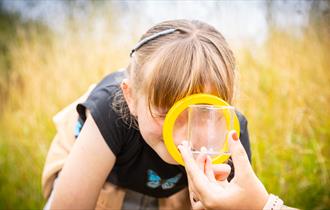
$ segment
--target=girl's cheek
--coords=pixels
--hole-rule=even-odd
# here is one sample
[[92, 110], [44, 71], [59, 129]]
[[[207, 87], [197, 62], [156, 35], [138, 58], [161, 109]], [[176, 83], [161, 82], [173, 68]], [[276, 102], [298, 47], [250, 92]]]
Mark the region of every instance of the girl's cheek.
[[144, 130], [146, 134], [150, 139], [151, 140], [156, 141], [160, 140], [161, 142], [162, 138], [162, 126], [160, 124], [156, 123], [150, 123], [145, 125], [144, 126]]
[[165, 121], [162, 119], [154, 119], [152, 124], [151, 125], [154, 131], [154, 133], [160, 136], [162, 136], [163, 122]]

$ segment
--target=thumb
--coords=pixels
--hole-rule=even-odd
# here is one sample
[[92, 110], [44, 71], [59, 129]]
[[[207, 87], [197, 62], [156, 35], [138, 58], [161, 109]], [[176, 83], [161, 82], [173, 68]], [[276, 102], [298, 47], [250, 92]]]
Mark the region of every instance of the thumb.
[[235, 177], [244, 179], [247, 175], [252, 173], [253, 175], [253, 171], [251, 166], [247, 155], [245, 150], [238, 137], [238, 135], [236, 131], [233, 130], [229, 132], [228, 136], [229, 150], [231, 153], [232, 158], [235, 170]]

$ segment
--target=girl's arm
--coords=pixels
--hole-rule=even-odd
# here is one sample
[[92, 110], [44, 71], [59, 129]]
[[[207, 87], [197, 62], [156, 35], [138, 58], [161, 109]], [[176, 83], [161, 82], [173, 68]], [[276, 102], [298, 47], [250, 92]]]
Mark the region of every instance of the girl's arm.
[[116, 160], [115, 156], [106, 143], [90, 113], [87, 110], [87, 119], [71, 151], [59, 176], [54, 192], [54, 199], [51, 205], [51, 209], [94, 209], [97, 201], [98, 196], [103, 185]]

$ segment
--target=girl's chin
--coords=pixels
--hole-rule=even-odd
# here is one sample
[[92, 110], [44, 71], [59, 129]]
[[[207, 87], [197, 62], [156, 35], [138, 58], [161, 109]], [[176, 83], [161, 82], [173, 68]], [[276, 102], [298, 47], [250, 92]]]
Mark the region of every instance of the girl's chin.
[[164, 143], [162, 141], [161, 144], [157, 145], [158, 146], [154, 149], [156, 152], [160, 157], [163, 161], [169, 164], [175, 165], [179, 165], [178, 164], [169, 153], [166, 148]]

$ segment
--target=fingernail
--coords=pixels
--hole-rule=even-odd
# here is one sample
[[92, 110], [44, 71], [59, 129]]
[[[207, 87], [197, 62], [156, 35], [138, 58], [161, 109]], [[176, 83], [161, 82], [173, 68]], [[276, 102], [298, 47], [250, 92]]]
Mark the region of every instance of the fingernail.
[[236, 141], [239, 139], [238, 136], [237, 132], [234, 132], [232, 135], [233, 140]]

